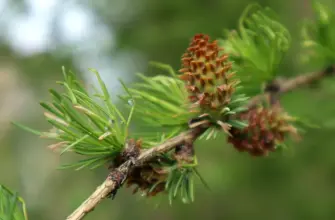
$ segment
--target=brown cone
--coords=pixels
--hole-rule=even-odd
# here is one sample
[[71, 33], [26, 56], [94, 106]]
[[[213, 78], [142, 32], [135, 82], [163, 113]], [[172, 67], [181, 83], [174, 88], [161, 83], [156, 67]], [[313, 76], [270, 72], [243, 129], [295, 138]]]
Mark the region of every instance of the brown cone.
[[248, 126], [243, 129], [238, 129], [233, 127], [230, 131], [231, 135], [228, 138], [228, 142], [232, 144], [238, 150], [242, 152], [247, 152], [255, 156], [263, 156], [268, 155], [268, 153], [276, 150], [276, 145], [282, 143], [284, 139], [287, 134], [293, 134], [297, 136], [297, 132], [295, 127], [294, 127], [289, 123], [293, 121], [293, 118], [282, 112], [280, 108], [276, 107], [271, 109], [267, 109], [262, 107], [250, 109], [248, 112], [243, 113], [239, 115], [239, 119], [243, 120], [248, 122]]

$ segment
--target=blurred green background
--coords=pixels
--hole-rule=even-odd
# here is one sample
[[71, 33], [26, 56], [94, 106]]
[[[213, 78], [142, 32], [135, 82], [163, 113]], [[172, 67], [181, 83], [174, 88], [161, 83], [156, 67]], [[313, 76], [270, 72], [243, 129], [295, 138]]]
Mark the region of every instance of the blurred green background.
[[[97, 68], [113, 94], [121, 92], [117, 80], [118, 76], [128, 83], [135, 81], [134, 73], [138, 71], [153, 75], [158, 73], [148, 68], [147, 61], [158, 61], [170, 64], [177, 70], [179, 66], [180, 57], [194, 34], [200, 32], [209, 34], [213, 38], [220, 38], [224, 28], [235, 28], [242, 11], [252, 1], [246, 0], [233, 1], [217, 0], [160, 0], [80, 0], [0, 0], [0, 183], [20, 193], [26, 199], [30, 220], [49, 220], [64, 219], [105, 179], [106, 169], [76, 171], [71, 170], [61, 171], [56, 169], [60, 163], [75, 160], [72, 156], [61, 157], [45, 148], [51, 143], [11, 126], [10, 121], [19, 121], [38, 129], [45, 129], [49, 127], [43, 118], [38, 102], [48, 99], [47, 89], [56, 86], [54, 81], [62, 79], [61, 65], [82, 74], [87, 83], [94, 83], [93, 76], [86, 68]], [[210, 185], [211, 191], [206, 190], [198, 181], [196, 188], [196, 200], [194, 204], [183, 205], [176, 202], [171, 208], [165, 197], [150, 200], [131, 194], [130, 190], [121, 190], [116, 199], [104, 201], [87, 219], [160, 219], [164, 220], [181, 219], [288, 219], [335, 219], [335, 103], [335, 79], [327, 79], [312, 88], [303, 88], [282, 97], [283, 104], [290, 113], [320, 125], [321, 129], [307, 129], [302, 141], [289, 144], [290, 148], [282, 154], [277, 153], [265, 158], [253, 158], [246, 154], [239, 153], [225, 143], [224, 136], [209, 144], [198, 142], [197, 147], [201, 172]], [[279, 14], [280, 19], [292, 33], [294, 43], [281, 68], [282, 75], [287, 76], [323, 68], [317, 64], [301, 65], [299, 57], [300, 26], [304, 18], [313, 16], [310, 0], [260, 0], [253, 1], [272, 8]], [[319, 1], [330, 5], [335, 10], [332, 0]]]

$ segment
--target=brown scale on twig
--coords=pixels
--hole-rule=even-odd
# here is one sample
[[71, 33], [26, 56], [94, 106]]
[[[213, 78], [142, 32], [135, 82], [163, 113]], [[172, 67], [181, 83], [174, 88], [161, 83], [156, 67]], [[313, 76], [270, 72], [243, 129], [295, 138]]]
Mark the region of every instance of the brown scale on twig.
[[[140, 166], [137, 166], [131, 169], [127, 176], [122, 177], [120, 173], [116, 168], [125, 162], [129, 160], [135, 159], [141, 151], [142, 147], [142, 142], [139, 140], [129, 139], [124, 150], [115, 159], [110, 167], [111, 171], [109, 178], [112, 178], [117, 184], [116, 190], [111, 193], [111, 196], [114, 197], [117, 191], [121, 186], [124, 182], [127, 188], [134, 187], [133, 192], [134, 193], [141, 191], [148, 197], [154, 196], [161, 192], [165, 191], [165, 186], [168, 175], [168, 172], [159, 164], [164, 158], [157, 157], [146, 163]], [[120, 180], [124, 178], [122, 182]]]
[[192, 163], [194, 159], [194, 148], [193, 143], [185, 143], [181, 145], [176, 147], [175, 151], [173, 155], [173, 157], [177, 162], [180, 166], [184, 163]]
[[[116, 184], [116, 186], [114, 190], [110, 193], [109, 197], [114, 198], [118, 190], [129, 177], [130, 176], [125, 174], [116, 168], [120, 166], [120, 165], [129, 160], [129, 161], [135, 161], [135, 159], [139, 156], [141, 149], [141, 140], [136, 141], [133, 139], [129, 139], [126, 144], [125, 149], [114, 159], [113, 164], [109, 166], [110, 172], [107, 178], [112, 179]], [[133, 162], [132, 162], [128, 165], [134, 165]]]
[[112, 180], [115, 184], [116, 185], [114, 189], [108, 196], [110, 198], [114, 199], [116, 195], [118, 190], [122, 185], [126, 178], [126, 175], [122, 172], [117, 169], [115, 169], [110, 172], [107, 178]]
[[135, 193], [139, 191], [139, 189], [143, 193], [148, 197], [152, 197], [165, 190], [165, 186], [168, 175], [168, 172], [162, 168], [154, 164], [152, 164], [148, 163], [140, 167], [135, 167], [131, 172], [129, 175], [128, 179], [126, 181], [126, 186], [129, 187], [135, 186], [133, 193]]

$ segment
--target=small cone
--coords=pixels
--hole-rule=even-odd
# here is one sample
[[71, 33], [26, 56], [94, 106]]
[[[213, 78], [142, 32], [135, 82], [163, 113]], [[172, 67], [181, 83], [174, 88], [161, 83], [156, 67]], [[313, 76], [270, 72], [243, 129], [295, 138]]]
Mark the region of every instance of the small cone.
[[231, 136], [228, 137], [228, 142], [232, 144], [238, 150], [242, 152], [247, 152], [255, 156], [266, 156], [270, 152], [276, 150], [276, 146], [284, 141], [286, 134], [292, 134], [297, 136], [297, 129], [290, 124], [294, 120], [285, 113], [281, 111], [280, 107], [275, 107], [271, 109], [267, 109], [262, 107], [250, 109], [248, 112], [243, 113], [239, 115], [239, 119], [243, 120], [248, 122], [248, 126], [242, 129], [238, 129], [234, 127], [230, 130]]
[[218, 46], [217, 41], [210, 41], [209, 36], [201, 34], [197, 34], [193, 38], [187, 50], [182, 57], [182, 67], [180, 71], [183, 74], [179, 77], [186, 82], [186, 88], [189, 93], [189, 98], [190, 102], [203, 109], [219, 110], [230, 102], [231, 96], [234, 91], [238, 81], [232, 79], [234, 73], [229, 72], [232, 66], [230, 62], [228, 62], [228, 55], [226, 54], [219, 55], [219, 52], [224, 50]]

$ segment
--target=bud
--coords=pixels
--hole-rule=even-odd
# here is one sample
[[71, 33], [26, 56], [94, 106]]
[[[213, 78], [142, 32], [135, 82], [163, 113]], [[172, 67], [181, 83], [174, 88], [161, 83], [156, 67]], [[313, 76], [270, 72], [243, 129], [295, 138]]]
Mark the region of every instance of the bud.
[[228, 137], [228, 142], [232, 144], [238, 150], [242, 152], [247, 152], [255, 156], [266, 156], [270, 151], [275, 151], [278, 145], [283, 142], [287, 134], [291, 134], [298, 138], [297, 129], [290, 123], [296, 120], [292, 117], [291, 117], [284, 112], [277, 105], [269, 109], [263, 107], [253, 108], [239, 115], [238, 118], [248, 122], [248, 126], [242, 129], [239, 129], [234, 127], [230, 130], [231, 136]]

